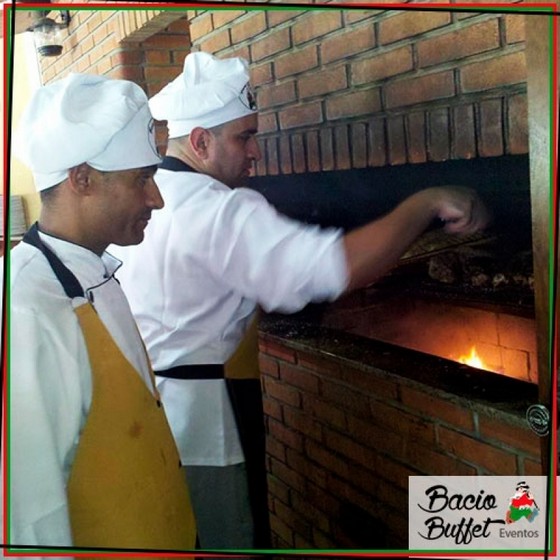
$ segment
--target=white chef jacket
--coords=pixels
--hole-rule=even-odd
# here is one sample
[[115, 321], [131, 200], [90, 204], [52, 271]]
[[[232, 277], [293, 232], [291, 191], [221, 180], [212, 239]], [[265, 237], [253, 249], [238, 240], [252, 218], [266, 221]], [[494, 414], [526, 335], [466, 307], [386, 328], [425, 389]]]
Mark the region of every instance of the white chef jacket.
[[[67, 504], [66, 485], [79, 439], [91, 402], [91, 371], [86, 345], [72, 304], [42, 253], [27, 243], [21, 243], [11, 251], [10, 354], [9, 382], [11, 529], [10, 544], [72, 546]], [[75, 275], [117, 344], [152, 390], [146, 354], [124, 293], [112, 275], [122, 263], [107, 253], [100, 257], [88, 249], [40, 233], [43, 243], [53, 250]], [[77, 298], [80, 304], [85, 299]]]
[[[140, 245], [121, 248], [110, 248], [124, 263], [118, 275], [146, 344], [155, 371], [191, 364], [223, 364], [235, 351], [258, 304], [267, 311], [295, 312], [312, 301], [334, 300], [346, 289], [348, 277], [341, 230], [306, 225], [279, 215], [260, 193], [246, 188], [232, 189], [204, 174], [159, 169], [155, 178], [165, 202], [165, 208], [154, 213]], [[186, 380], [157, 377], [157, 383], [179, 450], [183, 464], [223, 466], [238, 463], [244, 460], [226, 387], [224, 380]]]

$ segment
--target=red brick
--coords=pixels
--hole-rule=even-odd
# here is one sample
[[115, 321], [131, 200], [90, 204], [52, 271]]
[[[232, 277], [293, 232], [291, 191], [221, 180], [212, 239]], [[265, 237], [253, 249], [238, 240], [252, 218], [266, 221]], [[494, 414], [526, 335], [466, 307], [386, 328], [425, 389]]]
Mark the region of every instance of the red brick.
[[292, 28], [292, 36], [295, 45], [317, 38], [325, 39], [325, 35], [341, 27], [342, 23], [342, 10], [331, 10], [327, 11], [311, 11], [303, 17], [299, 19], [294, 24]]
[[269, 437], [282, 443], [287, 447], [299, 451], [303, 451], [303, 443], [304, 439], [302, 434], [290, 429], [285, 425], [269, 417], [268, 422]]
[[429, 159], [432, 161], [445, 161], [449, 159], [450, 155], [450, 143], [449, 132], [450, 128], [448, 108], [432, 110], [428, 114], [429, 127], [428, 142], [428, 147]]
[[272, 340], [260, 337], [259, 341], [259, 345], [260, 351], [285, 361], [292, 363], [296, 363], [296, 355], [295, 351], [286, 347], [280, 343], [276, 342]]
[[299, 79], [298, 84], [298, 91], [301, 99], [322, 95], [347, 88], [346, 72], [344, 65], [332, 68], [326, 69], [319, 72], [315, 72], [302, 75]]
[[371, 416], [364, 416], [363, 419], [353, 415], [347, 415], [348, 427], [347, 433], [355, 439], [363, 443], [363, 445], [377, 452], [382, 452], [385, 456], [389, 456], [397, 458], [402, 456], [403, 451], [406, 440], [403, 435], [374, 424], [372, 420]]
[[317, 469], [315, 464], [308, 456], [290, 448], [287, 448], [287, 465], [295, 470], [303, 476], [306, 480], [305, 489], [307, 493], [307, 489], [311, 484], [323, 488], [327, 488], [329, 475], [328, 471], [323, 469]]
[[286, 448], [284, 444], [272, 436], [268, 436], [266, 443], [266, 451], [267, 455], [275, 458], [285, 463], [286, 461]]
[[282, 406], [280, 402], [276, 400], [269, 398], [264, 394], [263, 401], [264, 413], [266, 417], [272, 417], [276, 419], [281, 422], [283, 421], [283, 415]]
[[513, 43], [522, 42], [526, 40], [525, 25], [525, 15], [521, 14], [507, 14], [503, 16], [505, 28], [505, 33], [506, 43], [510, 44]]
[[215, 29], [221, 28], [234, 20], [246, 14], [247, 12], [239, 10], [225, 9], [215, 9], [210, 12], [212, 17], [212, 24]]
[[293, 531], [287, 524], [277, 517], [273, 515], [270, 520], [271, 528], [272, 532], [280, 537], [283, 541], [279, 541], [285, 543], [285, 548], [293, 548], [294, 544], [294, 535]]
[[413, 476], [418, 474], [418, 471], [391, 458], [381, 454], [379, 454], [376, 461], [376, 475], [392, 483], [397, 485], [404, 490], [407, 491], [409, 487], [408, 484], [409, 476]]
[[[334, 170], [334, 152], [333, 133], [332, 128], [322, 128], [320, 131], [320, 139], [321, 161], [321, 168], [323, 171]], [[338, 364], [333, 364], [337, 367], [338, 367]]]
[[354, 62], [351, 65], [352, 85], [358, 85], [373, 82], [403, 73], [413, 69], [412, 46], [406, 46], [378, 54], [372, 57]]
[[480, 116], [480, 131], [478, 141], [479, 151], [479, 155], [483, 157], [499, 156], [504, 154], [503, 124], [502, 109], [502, 102], [499, 98], [495, 100], [490, 100], [482, 101], [479, 108]]
[[463, 29], [421, 41], [417, 45], [419, 67], [425, 67], [449, 61], [457, 61], [468, 56], [499, 48], [500, 42], [498, 20], [494, 19], [470, 26]]
[[319, 390], [319, 380], [314, 374], [299, 367], [288, 364], [280, 363], [280, 378], [284, 383], [303, 390], [308, 394], [318, 394]]
[[280, 127], [282, 130], [314, 124], [318, 124], [323, 121], [321, 103], [319, 102], [313, 102], [288, 108], [279, 112], [279, 117]]
[[[264, 133], [273, 132], [278, 130], [277, 117], [276, 113], [272, 112], [267, 113], [259, 112], [258, 119], [258, 125], [260, 133]], [[258, 102], [258, 94], [257, 96], [257, 104]]]
[[427, 161], [426, 140], [426, 124], [424, 112], [414, 112], [406, 115], [405, 120], [407, 144], [408, 149], [407, 158], [410, 163], [422, 163]]
[[229, 26], [231, 31], [232, 42], [235, 44], [253, 37], [264, 31], [266, 28], [266, 19], [265, 12], [256, 10], [248, 12], [249, 15]]
[[263, 380], [266, 395], [281, 402], [281, 403], [297, 407], [300, 407], [301, 397], [300, 392], [295, 389], [288, 387], [282, 383], [276, 381], [266, 376]]
[[333, 450], [342, 455], [353, 462], [363, 466], [368, 469], [374, 470], [376, 461], [378, 454], [378, 450], [369, 449], [347, 436], [325, 428], [324, 433], [324, 441], [323, 445], [327, 449]]
[[238, 45], [234, 44], [231, 49], [228, 49], [226, 53], [224, 53], [223, 57], [240, 57], [249, 60], [250, 58], [250, 49], [248, 44]]
[[190, 34], [190, 23], [186, 17], [177, 20], [169, 24], [166, 30], [171, 33]]
[[503, 314], [498, 314], [499, 338], [500, 345], [505, 347], [536, 352], [536, 328], [534, 319], [531, 319]]
[[537, 458], [540, 456], [540, 438], [527, 427], [523, 426], [509, 424], [492, 417], [481, 414], [479, 416], [479, 429], [480, 437], [484, 440], [490, 442], [502, 443], [513, 448], [530, 454]]
[[406, 461], [412, 466], [423, 474], [428, 475], [441, 475], [450, 476], [473, 475], [477, 474], [476, 468], [446, 454], [447, 449], [444, 449], [445, 453], [441, 453], [434, 450], [421, 443], [409, 441], [406, 444]]
[[423, 33], [427, 31], [448, 25], [451, 21], [451, 14], [442, 10], [442, 12], [422, 12], [414, 11], [398, 13], [379, 22], [379, 40], [380, 44], [386, 44]]
[[183, 35], [169, 35], [157, 34], [148, 38], [144, 43], [144, 48], [148, 49], [152, 48], [163, 49], [171, 49], [188, 48], [190, 47], [189, 38]]
[[269, 83], [273, 81], [272, 76], [272, 63], [265, 63], [258, 65], [252, 65], [250, 70], [251, 74], [251, 83], [255, 88], [262, 85]]
[[369, 147], [368, 152], [368, 162], [370, 166], [384, 166], [387, 162], [387, 144], [385, 128], [386, 124], [384, 118], [376, 118], [370, 120], [368, 124], [368, 143]]
[[[299, 410], [289, 407], [285, 407], [283, 413], [283, 422], [287, 428], [289, 428], [298, 434], [302, 434], [308, 438], [314, 439], [321, 442], [323, 430], [321, 424], [308, 415]], [[294, 445], [290, 445], [291, 448], [298, 449]]]
[[347, 410], [351, 410], [353, 413], [363, 417], [369, 416], [369, 399], [359, 391], [345, 385], [328, 381], [321, 381], [320, 394], [323, 399], [334, 404], [334, 405]]
[[[267, 165], [267, 174], [273, 175], [277, 175], [279, 172], [278, 147], [276, 138], [270, 138], [265, 141], [265, 149]], [[293, 362], [295, 360], [295, 352], [291, 352]]]
[[283, 521], [294, 530], [294, 532], [304, 535], [308, 538], [311, 538], [311, 526], [307, 521], [300, 516], [296, 517], [292, 509], [281, 502], [274, 503], [274, 511], [278, 518]]
[[375, 43], [374, 29], [372, 25], [367, 25], [354, 29], [350, 29], [334, 36], [325, 38], [320, 44], [321, 59], [324, 64], [351, 56], [370, 49], [374, 47]]
[[251, 61], [254, 62], [259, 61], [265, 58], [274, 56], [290, 47], [290, 37], [288, 29], [281, 29], [262, 39], [255, 41], [251, 46]]
[[452, 108], [453, 116], [454, 158], [469, 159], [476, 156], [475, 129], [475, 124], [474, 109], [472, 105], [463, 105]]
[[290, 54], [276, 58], [273, 63], [274, 67], [274, 74], [277, 79], [307, 71], [318, 66], [318, 61], [317, 48], [314, 44], [305, 48], [295, 52], [290, 52]]
[[289, 503], [290, 497], [290, 488], [284, 483], [275, 477], [269, 475], [268, 479], [268, 483], [269, 493], [275, 498], [273, 499], [279, 500], [285, 504]]
[[316, 396], [303, 393], [302, 396], [302, 409], [311, 416], [317, 418], [323, 425], [338, 428], [343, 431], [345, 431], [347, 427], [346, 412], [340, 408], [334, 406], [330, 403], [316, 397]]
[[506, 54], [483, 61], [467, 65], [460, 69], [461, 79], [462, 92], [483, 91], [496, 87], [518, 83], [524, 83], [527, 78], [526, 61], [524, 52], [517, 52], [510, 54]]
[[260, 110], [280, 105], [283, 105], [296, 100], [295, 83], [293, 80], [288, 82], [284, 82], [280, 84], [263, 86], [258, 90], [258, 105]]
[[[315, 372], [319, 372], [323, 375], [328, 375], [330, 377], [334, 377], [338, 378], [340, 375], [340, 371], [341, 367], [339, 363], [334, 361], [329, 357], [325, 357], [319, 354], [310, 352], [298, 351], [297, 358], [298, 364], [305, 368]], [[330, 132], [330, 129], [322, 129], [327, 130]]]
[[273, 28], [287, 21], [292, 20], [301, 15], [305, 13], [304, 11], [294, 10], [282, 10], [272, 9], [270, 10], [266, 10], [269, 28]]
[[401, 399], [404, 405], [408, 407], [415, 414], [420, 413], [424, 414], [428, 417], [436, 420], [440, 420], [464, 430], [473, 431], [474, 427], [472, 412], [458, 405], [445, 401], [438, 397], [403, 385], [401, 388]]
[[319, 139], [317, 130], [313, 130], [305, 133], [305, 151], [307, 158], [307, 165], [308, 171], [312, 172], [316, 172], [321, 170], [321, 165], [319, 149]]
[[339, 170], [350, 169], [352, 164], [351, 163], [350, 148], [348, 134], [348, 127], [345, 125], [336, 127], [334, 132], [336, 169]]
[[530, 381], [529, 370], [530, 365], [529, 360], [529, 355], [527, 351], [514, 350], [506, 348], [502, 348], [501, 351], [502, 355], [503, 371], [513, 377], [526, 381]]
[[517, 466], [516, 455], [457, 432], [443, 427], [439, 427], [439, 442], [440, 448], [462, 460], [475, 464], [481, 467], [490, 474], [497, 475], [515, 475], [519, 474]]
[[200, 41], [200, 50], [206, 52], [213, 54], [228, 47], [232, 45], [228, 29], [224, 29], [224, 30], [213, 33], [205, 39]]
[[343, 12], [344, 22], [347, 24], [353, 24], [362, 21], [366, 19], [372, 19], [371, 23], [373, 26], [374, 16], [383, 12], [381, 10], [367, 9], [363, 10], [355, 9], [350, 10], [346, 10]]
[[306, 171], [306, 164], [304, 147], [303, 138], [303, 134], [295, 134], [290, 137], [291, 150], [292, 154], [293, 165], [293, 169], [295, 173], [302, 173]]
[[529, 459], [523, 459], [523, 470], [522, 474], [530, 476], [537, 476], [545, 474], [545, 472], [540, 461], [536, 461]]
[[277, 378], [279, 377], [279, 365], [278, 361], [269, 357], [264, 354], [260, 353], [259, 356], [259, 368], [261, 373]]
[[318, 444], [312, 440], [305, 440], [305, 448], [306, 454], [309, 458], [320, 466], [333, 473], [345, 479], [349, 478], [351, 470], [348, 461], [336, 454], [335, 454], [326, 449], [323, 445]]
[[292, 171], [292, 167], [291, 154], [289, 142], [289, 138], [285, 135], [284, 135], [279, 138], [278, 143], [279, 147], [280, 169], [281, 174], [290, 174]]
[[190, 35], [193, 42], [197, 41], [211, 33], [213, 30], [212, 16], [212, 12], [208, 11], [209, 12], [202, 12], [202, 15], [198, 16], [190, 21]]
[[145, 50], [144, 53], [146, 64], [163, 65], [167, 65], [171, 63], [171, 53], [166, 50]]
[[415, 78], [404, 79], [387, 84], [386, 89], [386, 107], [390, 108], [404, 106], [455, 96], [455, 89], [452, 70], [445, 72], [431, 74]]
[[357, 123], [352, 125], [351, 126], [351, 139], [352, 151], [351, 155], [352, 161], [352, 168], [362, 168], [367, 167], [367, 129], [365, 123]]
[[165, 80], [169, 81], [173, 79], [182, 72], [182, 68], [179, 66], [172, 67], [170, 66], [148, 66], [143, 70], [147, 81]]
[[528, 125], [527, 98], [526, 94], [521, 94], [510, 97], [507, 101], [507, 112], [508, 134], [506, 139], [507, 145], [507, 153], [512, 154], [527, 154], [529, 149], [528, 140]]
[[273, 458], [270, 460], [270, 471], [272, 475], [287, 485], [290, 489], [301, 492], [305, 488], [306, 480], [303, 476], [283, 463]]
[[331, 120], [362, 115], [367, 115], [379, 111], [381, 107], [380, 92], [378, 88], [364, 90], [341, 94], [328, 98], [326, 102], [326, 109], [327, 119]]
[[390, 165], [404, 164], [407, 160], [406, 147], [406, 136], [403, 115], [391, 117], [387, 118], [388, 145], [389, 161]]

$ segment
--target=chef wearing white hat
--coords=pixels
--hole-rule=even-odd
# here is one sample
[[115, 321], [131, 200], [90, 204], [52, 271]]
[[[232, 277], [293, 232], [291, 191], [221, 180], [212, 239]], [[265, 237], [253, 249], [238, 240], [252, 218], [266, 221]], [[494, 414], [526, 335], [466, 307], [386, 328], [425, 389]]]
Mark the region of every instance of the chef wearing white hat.
[[240, 58], [220, 59], [201, 51], [187, 55], [182, 74], [149, 101], [155, 119], [166, 120], [170, 138], [167, 155], [155, 176], [167, 206], [150, 222], [143, 245], [127, 248], [120, 254], [126, 265], [119, 276], [146, 343], [189, 482], [202, 548], [263, 548], [270, 544], [265, 470], [263, 418], [258, 365], [255, 312], [258, 305], [268, 311], [296, 312], [311, 301], [333, 300], [348, 290], [368, 284], [388, 269], [436, 216], [454, 221], [449, 230], [471, 232], [486, 224], [486, 215], [474, 193], [462, 190], [428, 189], [409, 198], [387, 217], [348, 234], [336, 229], [319, 229], [280, 216], [258, 192], [241, 187], [261, 154], [256, 138], [257, 118], [255, 99], [250, 87], [247, 61]]
[[155, 148], [153, 124], [146, 95], [135, 83], [89, 75], [73, 74], [36, 91], [21, 119], [15, 146], [17, 156], [30, 167], [42, 200], [41, 216], [10, 255], [11, 267], [9, 405], [10, 447], [10, 545], [169, 549], [193, 549], [196, 531], [187, 488], [179, 466], [179, 457], [159, 397], [147, 357], [124, 294], [113, 274], [122, 263], [105, 251], [108, 244], [140, 244], [152, 212], [164, 206], [153, 176], [160, 159]]

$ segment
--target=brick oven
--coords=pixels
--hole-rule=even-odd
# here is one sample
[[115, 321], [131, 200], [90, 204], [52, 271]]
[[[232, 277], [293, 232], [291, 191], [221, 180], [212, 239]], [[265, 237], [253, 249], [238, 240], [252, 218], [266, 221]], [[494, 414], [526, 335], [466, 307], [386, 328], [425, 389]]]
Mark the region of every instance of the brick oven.
[[[260, 111], [259, 126], [264, 158], [257, 164], [252, 184], [283, 212], [298, 219], [328, 226], [355, 227], [387, 210], [413, 190], [438, 184], [465, 184], [477, 189], [495, 212], [495, 222], [486, 236], [452, 249], [440, 239], [428, 240], [379, 284], [329, 306], [310, 307], [294, 317], [268, 316], [261, 322], [261, 365], [265, 397], [270, 503], [274, 543], [279, 548], [407, 549], [407, 476], [422, 474], [463, 475], [537, 475], [548, 470], [550, 439], [537, 437], [524, 419], [528, 406], [540, 402], [550, 407], [551, 380], [549, 334], [550, 129], [548, 16], [516, 13], [523, 2], [508, 4], [502, 11], [460, 7], [452, 0], [448, 9], [401, 10], [330, 4], [295, 8], [273, 6], [197, 9], [75, 10], [62, 57], [40, 61], [45, 82], [71, 71], [91, 72], [136, 80], [151, 96], [180, 71], [184, 55], [195, 48], [223, 56], [243, 55], [249, 60]], [[458, 338], [467, 355], [475, 346], [484, 367], [459, 364], [458, 350], [426, 348]], [[432, 2], [407, 2], [406, 8], [429, 8]], [[388, 313], [396, 310], [405, 325], [392, 324]], [[422, 335], [422, 344], [402, 342], [411, 334]], [[471, 257], [469, 274], [456, 265]]]

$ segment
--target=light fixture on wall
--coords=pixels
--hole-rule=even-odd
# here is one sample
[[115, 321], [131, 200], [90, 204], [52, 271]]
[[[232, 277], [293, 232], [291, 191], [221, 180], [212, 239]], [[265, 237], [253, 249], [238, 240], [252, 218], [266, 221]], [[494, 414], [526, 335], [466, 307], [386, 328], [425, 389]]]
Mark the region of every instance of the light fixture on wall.
[[43, 10], [37, 12], [37, 18], [33, 25], [28, 29], [33, 32], [36, 51], [43, 56], [57, 56], [62, 52], [63, 30], [68, 28], [71, 18], [68, 10], [62, 10], [58, 11], [58, 16], [56, 20], [46, 16], [53, 11]]

